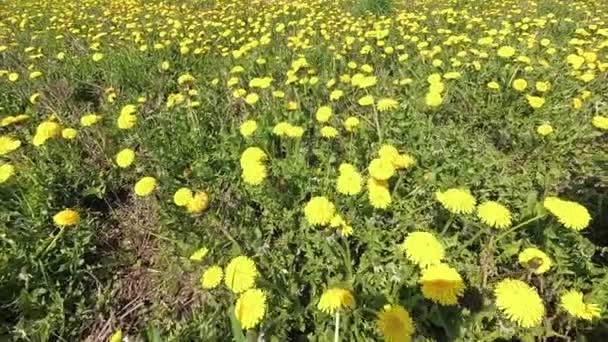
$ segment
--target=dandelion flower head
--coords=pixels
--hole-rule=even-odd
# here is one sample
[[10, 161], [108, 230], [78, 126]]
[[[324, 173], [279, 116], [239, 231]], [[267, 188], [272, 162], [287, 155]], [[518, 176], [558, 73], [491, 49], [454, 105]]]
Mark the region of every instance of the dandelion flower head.
[[349, 290], [335, 287], [326, 290], [322, 295], [319, 301], [318, 305], [318, 309], [325, 313], [332, 314], [342, 309], [351, 309], [355, 307], [355, 300], [352, 294]]
[[235, 315], [240, 323], [242, 329], [248, 330], [253, 328], [259, 324], [265, 315], [266, 309], [266, 295], [261, 289], [249, 289], [240, 295], [235, 305]]
[[476, 200], [473, 196], [468, 190], [456, 188], [452, 188], [442, 192], [440, 191], [435, 192], [436, 198], [442, 205], [446, 209], [455, 214], [469, 214], [473, 212], [476, 204]]
[[420, 279], [420, 283], [422, 287], [422, 292], [424, 297], [440, 304], [445, 305], [453, 305], [457, 303], [459, 297], [463, 294], [465, 286], [463, 280], [457, 270], [444, 263], [438, 263], [430, 266], [422, 270], [422, 275]]
[[223, 277], [223, 272], [221, 267], [216, 265], [208, 268], [202, 275], [200, 280], [202, 288], [207, 289], [211, 289], [217, 287], [220, 283]]
[[574, 290], [570, 290], [561, 295], [560, 300], [560, 306], [568, 313], [574, 317], [579, 318], [586, 320], [591, 320], [600, 317], [600, 313], [601, 311], [599, 305], [592, 303], [585, 303], [583, 295], [580, 291]]
[[77, 225], [80, 221], [80, 217], [79, 213], [75, 210], [71, 209], [64, 209], [53, 216], [53, 220], [56, 225], [61, 226], [68, 226]]
[[402, 244], [402, 247], [408, 260], [422, 268], [441, 263], [445, 256], [445, 251], [439, 240], [432, 233], [421, 231], [409, 233]]
[[324, 226], [329, 224], [334, 216], [335, 212], [335, 207], [333, 203], [323, 196], [316, 196], [311, 198], [304, 208], [305, 217], [308, 223], [312, 225], [319, 225]]
[[226, 286], [235, 293], [241, 293], [253, 287], [258, 273], [257, 268], [253, 260], [246, 256], [237, 256], [230, 261], [226, 267], [225, 272], [225, 278], [224, 278]]
[[536, 274], [542, 274], [546, 272], [551, 268], [552, 264], [551, 260], [545, 253], [538, 249], [529, 247], [525, 249], [519, 253], [518, 260], [522, 266], [531, 270]]
[[504, 229], [510, 227], [512, 222], [512, 216], [508, 208], [501, 204], [497, 202], [493, 201], [487, 201], [477, 206], [477, 215], [480, 220], [487, 225], [495, 228]]
[[578, 231], [585, 229], [589, 224], [591, 220], [591, 217], [587, 209], [582, 205], [576, 202], [559, 199], [558, 197], [548, 197], [544, 200], [543, 204], [546, 209], [557, 218], [559, 222], [568, 228]]
[[411, 336], [415, 331], [415, 327], [412, 319], [408, 311], [403, 307], [399, 305], [385, 305], [382, 311], [378, 313], [377, 321], [377, 325], [385, 341], [392, 342], [407, 342], [411, 341]]
[[545, 310], [542, 300], [535, 289], [522, 281], [514, 279], [508, 278], [499, 282], [495, 287], [494, 292], [496, 299], [496, 305], [509, 320], [522, 327], [527, 328], [539, 325], [541, 323]]

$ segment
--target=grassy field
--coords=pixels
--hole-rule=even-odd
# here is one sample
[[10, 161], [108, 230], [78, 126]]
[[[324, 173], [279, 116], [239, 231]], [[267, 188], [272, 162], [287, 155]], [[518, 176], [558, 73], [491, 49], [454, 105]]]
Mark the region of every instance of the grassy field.
[[29, 341], [602, 341], [608, 338], [608, 6], [605, 1], [515, 0], [390, 1], [256, 0], [138, 0], [4, 0], [0, 14], [0, 341]]

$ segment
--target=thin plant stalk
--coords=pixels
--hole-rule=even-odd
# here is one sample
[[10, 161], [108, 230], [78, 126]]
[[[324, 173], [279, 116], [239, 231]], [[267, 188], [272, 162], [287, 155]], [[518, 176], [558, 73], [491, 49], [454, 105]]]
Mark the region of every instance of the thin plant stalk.
[[340, 335], [339, 337], [340, 319], [340, 310], [336, 311], [335, 329], [334, 338], [334, 342], [338, 342], [339, 340]]

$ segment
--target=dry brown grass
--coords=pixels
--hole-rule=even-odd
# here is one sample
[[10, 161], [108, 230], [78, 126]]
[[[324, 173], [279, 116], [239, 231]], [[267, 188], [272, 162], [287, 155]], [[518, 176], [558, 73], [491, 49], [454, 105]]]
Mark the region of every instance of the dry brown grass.
[[121, 329], [123, 334], [133, 331], [141, 331], [147, 320], [155, 318], [187, 319], [192, 314], [192, 310], [201, 304], [201, 297], [195, 287], [197, 280], [193, 275], [169, 266], [172, 257], [167, 255], [171, 243], [160, 238], [158, 232], [160, 226], [158, 213], [158, 204], [155, 199], [149, 198], [144, 200], [131, 197], [111, 210], [112, 221], [116, 223], [105, 232], [102, 254], [125, 259], [120, 268], [115, 272], [108, 307], [99, 312], [96, 318], [88, 327], [84, 340], [90, 342], [107, 341], [114, 331]]

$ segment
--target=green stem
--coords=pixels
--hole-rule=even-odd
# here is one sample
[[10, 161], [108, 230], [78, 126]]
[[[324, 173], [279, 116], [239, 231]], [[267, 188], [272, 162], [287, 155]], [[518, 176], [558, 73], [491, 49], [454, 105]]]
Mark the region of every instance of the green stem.
[[462, 250], [464, 250], [477, 240], [479, 237], [483, 232], [482, 230], [478, 230], [471, 238], [458, 249], [458, 252], [464, 251]]
[[514, 226], [507, 231], [503, 233], [497, 237], [496, 242], [500, 241], [500, 240], [516, 230], [524, 226], [528, 225], [528, 224], [544, 217], [546, 215], [542, 214], [536, 216], [521, 223], [515, 226]]
[[179, 241], [169, 238], [159, 234], [154, 233], [150, 231], [149, 230], [148, 234], [153, 236], [159, 239], [163, 240], [177, 244], [179, 244]]
[[382, 143], [383, 139], [379, 121], [377, 109], [376, 111], [375, 106], [373, 111], [374, 115], [374, 121], [376, 128], [378, 136], [378, 142], [381, 143]]
[[446, 233], [449, 227], [450, 227], [454, 220], [455, 216], [454, 214], [451, 214], [450, 218], [447, 221], [442, 230], [440, 234], [442, 236]]
[[338, 342], [339, 340], [339, 335], [340, 317], [340, 310], [336, 311], [335, 329], [334, 340], [334, 342]]
[[41, 257], [43, 256], [51, 250], [56, 244], [59, 239], [59, 238], [63, 236], [66, 230], [66, 226], [62, 226], [59, 231], [52, 240], [48, 243], [44, 249], [37, 252], [35, 257]]

